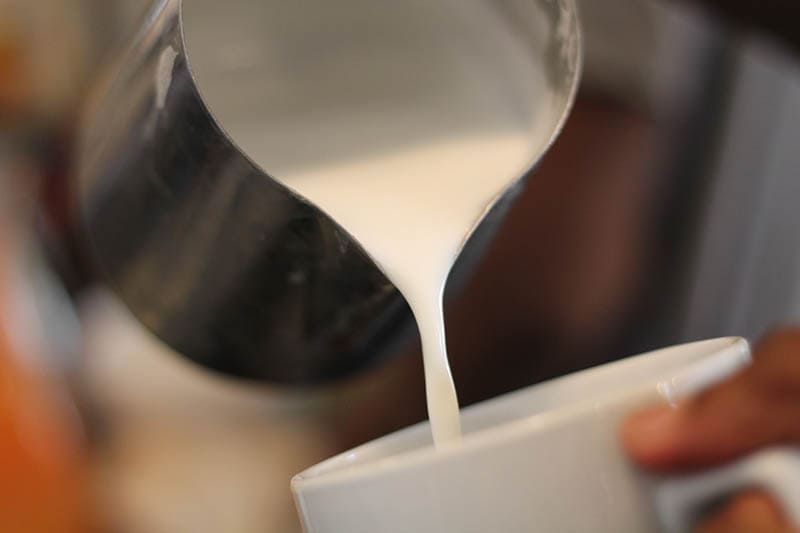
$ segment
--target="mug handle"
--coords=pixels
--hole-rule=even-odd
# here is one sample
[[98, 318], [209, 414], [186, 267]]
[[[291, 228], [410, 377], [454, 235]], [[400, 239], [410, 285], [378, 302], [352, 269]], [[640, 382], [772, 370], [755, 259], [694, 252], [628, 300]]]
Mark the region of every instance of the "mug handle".
[[656, 483], [654, 496], [655, 510], [665, 533], [687, 533], [713, 505], [742, 490], [750, 488], [763, 490], [773, 496], [781, 506], [786, 516], [794, 524], [800, 527], [800, 447], [775, 447], [759, 452], [726, 466], [694, 475], [662, 479]]

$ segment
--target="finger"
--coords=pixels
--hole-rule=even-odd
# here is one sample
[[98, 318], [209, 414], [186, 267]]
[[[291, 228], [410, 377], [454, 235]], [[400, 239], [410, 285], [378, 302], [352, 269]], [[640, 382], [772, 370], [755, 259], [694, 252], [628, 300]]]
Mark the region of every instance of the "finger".
[[694, 533], [796, 533], [795, 529], [788, 524], [780, 509], [768, 495], [760, 492], [747, 492], [728, 501], [714, 516], [703, 521]]
[[622, 443], [633, 459], [645, 466], [659, 470], [691, 469], [719, 464], [766, 446], [800, 441], [800, 328], [773, 334], [757, 347], [753, 364], [731, 379], [686, 402], [676, 409], [665, 407], [652, 408], [636, 414], [626, 421], [622, 429]]

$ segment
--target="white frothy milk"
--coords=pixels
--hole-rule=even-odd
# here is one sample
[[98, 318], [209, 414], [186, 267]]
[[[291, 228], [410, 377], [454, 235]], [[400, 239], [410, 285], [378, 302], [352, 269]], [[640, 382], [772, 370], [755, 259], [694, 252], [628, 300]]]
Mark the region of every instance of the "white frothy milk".
[[296, 2], [229, 2], [212, 20], [199, 15], [208, 12], [207, 0], [195, 0], [184, 5], [190, 63], [204, 97], [221, 124], [244, 151], [273, 176], [323, 209], [361, 243], [407, 300], [417, 321], [422, 341], [429, 416], [436, 446], [457, 440], [460, 435], [458, 403], [447, 359], [442, 298], [449, 271], [471, 228], [504, 188], [521, 176], [549, 138], [544, 110], [551, 108], [543, 72], [530, 48], [514, 29], [514, 22], [491, 9], [492, 2], [453, 0], [407, 0], [398, 3], [355, 0]]

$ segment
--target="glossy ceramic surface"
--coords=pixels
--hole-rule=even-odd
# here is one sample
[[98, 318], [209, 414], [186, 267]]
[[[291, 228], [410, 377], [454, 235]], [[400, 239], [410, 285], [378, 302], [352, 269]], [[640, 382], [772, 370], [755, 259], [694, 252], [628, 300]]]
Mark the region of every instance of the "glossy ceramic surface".
[[661, 531], [652, 501], [651, 482], [633, 468], [619, 449], [617, 432], [621, 419], [634, 408], [657, 402], [671, 402], [723, 379], [749, 362], [748, 342], [740, 338], [724, 338], [676, 346], [570, 375], [468, 408], [463, 413], [464, 443], [438, 452], [432, 448], [429, 426], [421, 424], [367, 444], [322, 463], [296, 476], [291, 486], [307, 533], [390, 533], [487, 532], [631, 532], [645, 533]]

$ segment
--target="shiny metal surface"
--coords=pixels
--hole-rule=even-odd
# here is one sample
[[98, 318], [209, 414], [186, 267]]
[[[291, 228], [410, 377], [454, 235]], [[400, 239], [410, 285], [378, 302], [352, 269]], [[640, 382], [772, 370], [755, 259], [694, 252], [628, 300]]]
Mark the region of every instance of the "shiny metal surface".
[[[226, 374], [260, 380], [293, 383], [319, 382], [351, 373], [378, 359], [413, 324], [406, 302], [356, 242], [330, 218], [274, 180], [235, 146], [208, 110], [189, 70], [182, 24], [180, 0], [162, 0], [154, 7], [126, 53], [117, 61], [111, 77], [98, 84], [85, 116], [77, 169], [79, 182], [78, 207], [91, 250], [101, 273], [142, 323], [178, 352], [200, 364]], [[553, 139], [561, 128], [576, 92], [580, 58], [577, 14], [572, 0], [496, 0], [489, 3], [516, 21], [515, 28], [541, 58], [559, 105], [551, 114]], [[519, 186], [500, 200], [471, 238], [455, 272], [462, 274], [490, 236]], [[547, 46], [536, 45], [545, 36]]]

